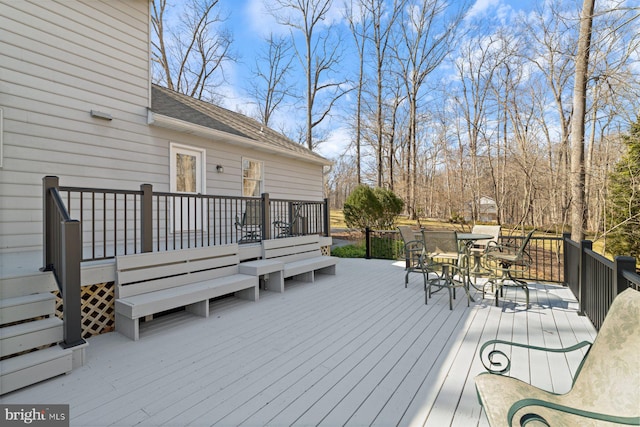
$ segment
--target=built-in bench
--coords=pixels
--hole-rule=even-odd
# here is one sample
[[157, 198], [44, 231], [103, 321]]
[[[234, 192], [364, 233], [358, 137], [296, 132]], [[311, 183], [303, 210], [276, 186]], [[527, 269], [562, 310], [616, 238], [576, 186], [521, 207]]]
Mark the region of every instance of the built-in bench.
[[150, 320], [153, 314], [184, 306], [187, 311], [202, 317], [209, 317], [209, 299], [233, 293], [238, 297], [255, 301], [258, 297], [258, 277], [239, 273], [239, 265], [238, 244], [215, 246], [173, 251], [116, 256], [116, 330], [126, 336], [134, 340], [139, 340], [139, 318]]
[[290, 277], [302, 281], [313, 282], [315, 278], [315, 273], [335, 275], [335, 267], [339, 258], [322, 255], [319, 235], [308, 235], [267, 240], [262, 242], [262, 260], [241, 263], [241, 271], [250, 274], [269, 273], [268, 289], [283, 292], [284, 288], [284, 279]]

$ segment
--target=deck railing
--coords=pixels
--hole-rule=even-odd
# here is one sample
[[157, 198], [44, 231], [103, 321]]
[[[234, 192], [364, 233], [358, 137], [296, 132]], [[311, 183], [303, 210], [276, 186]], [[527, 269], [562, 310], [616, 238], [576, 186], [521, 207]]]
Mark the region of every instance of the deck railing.
[[[150, 184], [142, 184], [139, 191], [73, 187], [59, 187], [57, 177], [45, 177], [45, 182], [53, 183], [69, 216], [79, 221], [81, 239], [82, 261], [100, 260], [114, 257], [118, 255], [238, 243], [252, 243], [267, 239], [287, 236], [312, 234], [329, 235], [329, 218], [328, 201], [309, 201], [272, 199], [265, 193], [259, 198], [159, 192], [154, 192]], [[45, 256], [50, 256], [50, 243], [52, 236], [45, 229]], [[45, 205], [45, 222], [49, 222], [54, 212]]]
[[81, 278], [80, 274], [81, 246], [80, 223], [69, 216], [57, 188], [58, 180], [54, 177], [45, 177], [43, 184], [43, 208], [48, 214], [43, 222], [44, 234], [50, 237], [45, 241], [45, 246], [43, 264], [43, 271], [52, 271], [63, 301], [63, 348], [69, 348], [86, 343], [82, 337], [81, 310]]
[[640, 276], [636, 272], [636, 258], [625, 256], [616, 256], [613, 261], [593, 251], [591, 241], [574, 242], [570, 239], [570, 235], [564, 234], [565, 271], [566, 283], [579, 301], [580, 307], [580, 313], [586, 315], [591, 321], [596, 329], [599, 330], [614, 299], [620, 292], [630, 287], [640, 291]]
[[[528, 270], [520, 271], [518, 277], [527, 280], [534, 280], [563, 283], [563, 278], [562, 237], [550, 236], [532, 236], [527, 248], [532, 260], [532, 264]], [[399, 259], [404, 259], [402, 240], [397, 230], [369, 230], [364, 234], [366, 258]], [[501, 235], [498, 242], [519, 246], [526, 235]]]
[[[518, 277], [523, 279], [562, 283], [569, 287], [580, 303], [580, 312], [588, 317], [597, 329], [599, 329], [615, 296], [630, 286], [640, 292], [640, 276], [636, 271], [636, 261], [634, 257], [618, 256], [612, 261], [593, 251], [591, 241], [574, 242], [570, 238], [570, 234], [565, 233], [562, 237], [548, 236], [532, 236], [526, 249], [533, 262], [528, 270], [519, 272]], [[400, 235], [396, 230], [367, 230], [364, 234], [366, 258], [404, 259], [403, 247]], [[501, 235], [498, 241], [516, 246], [520, 245], [525, 236], [510, 235]]]

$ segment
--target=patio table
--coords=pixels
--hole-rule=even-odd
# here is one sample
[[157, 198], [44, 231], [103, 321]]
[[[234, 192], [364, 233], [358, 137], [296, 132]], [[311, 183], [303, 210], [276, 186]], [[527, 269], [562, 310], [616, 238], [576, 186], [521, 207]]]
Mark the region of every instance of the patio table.
[[[458, 240], [465, 245], [466, 249], [469, 249], [473, 243], [479, 240], [487, 240], [492, 238], [492, 235], [477, 233], [458, 233], [457, 236]], [[480, 260], [481, 254], [477, 252], [474, 256], [474, 261], [473, 272], [470, 268], [468, 274], [469, 275], [468, 280], [471, 285], [477, 290], [481, 291], [470, 279], [470, 275], [473, 273], [475, 279], [480, 273]], [[466, 256], [469, 257], [469, 252], [468, 250], [464, 252]]]

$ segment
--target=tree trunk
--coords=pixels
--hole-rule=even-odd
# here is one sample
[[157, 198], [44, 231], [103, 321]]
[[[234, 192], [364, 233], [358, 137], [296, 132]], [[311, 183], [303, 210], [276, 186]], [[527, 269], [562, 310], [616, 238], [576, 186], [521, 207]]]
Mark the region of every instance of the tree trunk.
[[591, 40], [593, 13], [595, 0], [584, 0], [580, 23], [577, 59], [576, 57], [575, 78], [573, 100], [573, 114], [571, 128], [571, 187], [572, 199], [571, 222], [572, 228], [571, 239], [577, 243], [584, 239], [586, 221], [585, 214], [585, 180], [584, 157], [584, 141], [586, 106], [586, 96], [588, 73], [589, 55]]

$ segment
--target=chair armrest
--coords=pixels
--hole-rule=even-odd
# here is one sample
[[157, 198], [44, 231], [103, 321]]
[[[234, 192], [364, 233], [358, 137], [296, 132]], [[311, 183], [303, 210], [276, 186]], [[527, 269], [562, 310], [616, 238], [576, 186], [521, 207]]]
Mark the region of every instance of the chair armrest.
[[[634, 425], [640, 424], [640, 416], [634, 417], [624, 417], [582, 410], [539, 399], [528, 398], [517, 401], [511, 406], [508, 412], [508, 417], [509, 427], [513, 426], [515, 414], [522, 409], [532, 406], [543, 407], [552, 410], [587, 418], [619, 424]], [[550, 426], [549, 422], [540, 415], [533, 412], [528, 412], [515, 422], [520, 426], [524, 426], [531, 421], [536, 421], [544, 424]]]
[[499, 244], [492, 241], [487, 245], [485, 252], [486, 254], [495, 253], [516, 253], [520, 247], [518, 246], [507, 244]]
[[410, 246], [412, 245], [416, 245], [416, 248], [410, 249], [412, 250], [416, 250], [418, 247], [421, 251], [423, 248], [424, 244], [422, 240], [410, 240], [412, 241], [407, 241], [404, 245], [405, 249]]
[[485, 357], [484, 352], [489, 346], [499, 344], [505, 345], [511, 347], [517, 347], [541, 351], [556, 353], [565, 353], [577, 350], [587, 346], [591, 347], [591, 343], [587, 341], [583, 341], [572, 346], [564, 348], [549, 348], [495, 339], [486, 342], [482, 345], [479, 351], [479, 356], [482, 364], [489, 373], [502, 375], [510, 370], [511, 361], [507, 355], [501, 350], [495, 349], [495, 348], [488, 352]]

